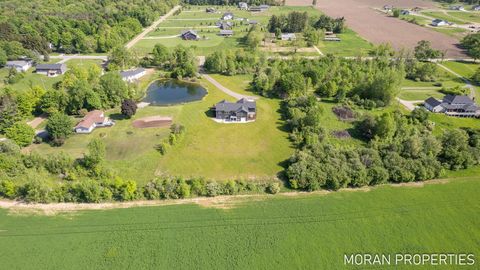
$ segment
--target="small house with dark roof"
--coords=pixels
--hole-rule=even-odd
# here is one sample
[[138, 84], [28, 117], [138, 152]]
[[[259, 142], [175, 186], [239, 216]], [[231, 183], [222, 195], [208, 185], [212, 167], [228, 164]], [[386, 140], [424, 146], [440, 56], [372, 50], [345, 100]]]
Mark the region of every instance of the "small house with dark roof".
[[472, 10], [475, 11], [480, 11], [480, 5], [476, 5], [472, 7]]
[[185, 30], [187, 31], [183, 31], [180, 36], [184, 40], [198, 40], [199, 38], [199, 36], [196, 31], [192, 30]]
[[122, 79], [123, 80], [127, 82], [133, 82], [139, 79], [145, 75], [146, 75], [146, 70], [143, 68], [138, 68], [136, 69], [128, 70], [120, 72]]
[[234, 16], [232, 12], [227, 12], [223, 14], [221, 18], [223, 20], [231, 20], [235, 17]]
[[249, 9], [250, 12], [263, 12], [268, 10], [269, 8], [269, 6], [267, 5], [261, 5], [259, 6], [251, 6]]
[[434, 19], [433, 21], [432, 19], [431, 25], [436, 27], [443, 26], [448, 26], [449, 24], [449, 22], [445, 20], [439, 19]]
[[232, 29], [230, 28], [234, 25], [232, 24], [234, 23], [230, 22], [226, 21], [228, 22], [218, 22], [217, 25], [218, 25], [220, 29], [225, 30]]
[[74, 129], [76, 133], [81, 133], [86, 134], [90, 133], [97, 127], [106, 127], [113, 126], [115, 123], [107, 117], [105, 117], [104, 112], [99, 110], [94, 110], [89, 112], [88, 112], [80, 122], [76, 125]]
[[256, 102], [254, 101], [243, 98], [234, 103], [223, 100], [216, 104], [214, 108], [215, 112], [215, 120], [223, 122], [251, 122], [256, 120]]
[[206, 9], [206, 13], [215, 13], [216, 12], [215, 8], [211, 7], [207, 7]]
[[61, 75], [62, 75], [67, 71], [67, 67], [66, 65], [62, 63], [63, 64], [40, 64], [36, 66], [36, 73], [45, 75], [49, 77], [55, 77]]
[[424, 102], [425, 108], [432, 112], [439, 113], [444, 113], [449, 116], [468, 117], [480, 117], [480, 108], [470, 97], [463, 95], [445, 95], [442, 101], [437, 100], [431, 97]]

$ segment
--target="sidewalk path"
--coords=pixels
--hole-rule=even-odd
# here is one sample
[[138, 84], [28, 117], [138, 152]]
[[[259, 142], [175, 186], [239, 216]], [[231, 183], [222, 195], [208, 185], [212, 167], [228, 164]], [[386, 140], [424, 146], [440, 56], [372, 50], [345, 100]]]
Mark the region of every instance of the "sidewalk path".
[[417, 100], [409, 101], [401, 99], [397, 97], [396, 99], [400, 102], [399, 103], [406, 107], [409, 111], [412, 111], [418, 106], [414, 104], [425, 102], [422, 100]]
[[134, 46], [137, 42], [144, 38], [148, 33], [156, 29], [157, 26], [166, 19], [172, 15], [182, 7], [179, 5], [178, 5], [173, 8], [166, 14], [161, 17], [151, 25], [145, 29], [144, 30], [144, 31], [137, 36], [128, 43], [126, 44], [126, 48], [129, 49]]

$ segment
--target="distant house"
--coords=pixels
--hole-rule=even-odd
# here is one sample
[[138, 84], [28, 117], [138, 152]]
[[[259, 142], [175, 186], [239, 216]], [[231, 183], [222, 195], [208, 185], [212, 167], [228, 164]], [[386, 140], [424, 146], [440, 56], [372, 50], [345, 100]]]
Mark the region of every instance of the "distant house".
[[452, 5], [454, 6], [450, 6], [450, 10], [452, 10], [465, 11], [465, 8], [461, 5]]
[[477, 6], [473, 6], [472, 9], [474, 11], [480, 11], [480, 5], [475, 5]]
[[296, 40], [296, 35], [293, 33], [283, 33], [285, 34], [281, 34], [281, 40], [286, 41], [291, 41]]
[[443, 26], [448, 26], [449, 24], [449, 22], [445, 20], [438, 19], [434, 19], [431, 24], [431, 25], [436, 27]]
[[221, 18], [223, 20], [232, 20], [234, 17], [233, 13], [229, 12], [227, 12], [223, 14]]
[[239, 1], [238, 6], [241, 10], [248, 10], [248, 4], [245, 2], [240, 2]]
[[215, 105], [214, 110], [215, 108], [215, 116], [216, 120], [224, 122], [250, 122], [256, 120], [256, 102], [254, 101], [243, 98], [234, 103], [223, 100]]
[[269, 8], [269, 6], [267, 5], [261, 5], [259, 6], [251, 6], [249, 9], [250, 12], [263, 12], [268, 10]]
[[181, 34], [181, 38], [185, 40], [198, 40], [200, 38], [196, 31], [192, 30], [186, 30], [188, 31], [183, 31]]
[[215, 13], [216, 12], [215, 8], [211, 7], [207, 7], [206, 10], [207, 13]]
[[143, 68], [137, 68], [139, 69], [128, 70], [120, 72], [120, 74], [123, 80], [127, 82], [133, 82], [139, 79], [145, 75], [146, 75], [146, 70]]
[[233, 35], [234, 34], [233, 30], [220, 30], [219, 34], [220, 36], [224, 36], [228, 37]]
[[76, 133], [83, 133], [85, 134], [90, 133], [97, 127], [106, 127], [113, 126], [115, 123], [107, 117], [105, 117], [104, 112], [99, 110], [95, 110], [87, 113], [81, 121], [76, 125], [74, 129]]
[[388, 11], [392, 11], [394, 7], [391, 5], [384, 5], [383, 8], [383, 10]]
[[474, 101], [467, 96], [455, 95], [445, 95], [442, 101], [436, 99], [432, 97], [424, 101], [424, 107], [428, 110], [432, 112], [439, 113], [444, 113], [449, 116], [468, 117], [480, 117], [480, 106], [476, 105]]
[[49, 77], [55, 77], [59, 75], [63, 75], [67, 70], [67, 66], [66, 65], [62, 63], [63, 64], [40, 64], [36, 66], [36, 73], [45, 75]]
[[230, 29], [233, 25], [233, 23], [231, 22], [220, 22], [216, 24], [218, 25], [220, 29], [225, 30], [226, 30]]
[[250, 20], [249, 23], [251, 25], [257, 25], [258, 23], [258, 21], [254, 20]]
[[29, 60], [20, 60], [16, 61], [7, 61], [5, 67], [8, 68], [12, 68], [16, 70], [18, 72], [25, 72], [32, 67], [33, 63], [33, 61]]
[[402, 15], [410, 15], [411, 12], [408, 10], [401, 10], [400, 13]]

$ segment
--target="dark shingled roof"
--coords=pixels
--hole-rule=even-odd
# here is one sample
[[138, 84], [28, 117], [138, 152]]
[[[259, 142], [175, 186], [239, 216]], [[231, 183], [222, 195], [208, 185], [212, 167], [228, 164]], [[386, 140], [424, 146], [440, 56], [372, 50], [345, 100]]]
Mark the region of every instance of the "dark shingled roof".
[[59, 70], [66, 69], [66, 68], [65, 64], [38, 64], [36, 67], [37, 70]]
[[453, 105], [456, 104], [474, 104], [473, 100], [471, 100], [468, 96], [454, 95], [447, 95], [443, 97], [443, 102], [448, 103]]
[[430, 106], [435, 107], [441, 104], [442, 103], [438, 100], [432, 97], [428, 98], [426, 101], [425, 99], [425, 104], [429, 104]]
[[255, 101], [251, 101], [244, 98], [239, 100], [235, 103], [233, 103], [223, 100], [221, 101], [215, 105], [215, 111], [234, 112], [244, 111], [247, 112], [255, 112], [256, 110], [256, 105]]

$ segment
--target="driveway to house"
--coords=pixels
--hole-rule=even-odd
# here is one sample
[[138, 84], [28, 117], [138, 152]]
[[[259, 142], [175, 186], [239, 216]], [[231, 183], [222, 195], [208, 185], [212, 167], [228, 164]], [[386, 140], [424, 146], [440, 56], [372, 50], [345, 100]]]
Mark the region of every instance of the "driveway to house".
[[28, 122], [27, 121], [27, 126], [28, 125], [33, 128], [36, 129], [42, 122], [46, 120], [46, 115], [41, 115], [37, 117], [36, 117], [32, 120]]
[[412, 111], [418, 106], [414, 104], [425, 102], [422, 100], [417, 100], [409, 101], [401, 99], [397, 97], [396, 100], [405, 107], [408, 109], [406, 110]]
[[128, 49], [129, 49], [134, 46], [137, 42], [144, 38], [148, 33], [156, 29], [157, 26], [162, 22], [172, 15], [182, 7], [178, 5], [174, 7], [169, 11], [169, 12], [162, 16], [148, 27], [141, 33], [129, 42], [124, 46]]
[[474, 101], [475, 99], [476, 93], [474, 88], [470, 81], [468, 79], [457, 73], [445, 66], [440, 63], [437, 63], [438, 67], [439, 66], [448, 72], [461, 79], [464, 81], [466, 87], [470, 89], [470, 95], [469, 95]]

